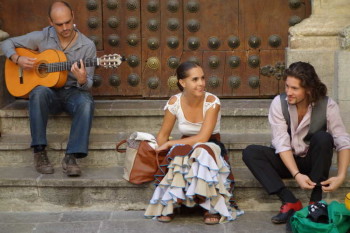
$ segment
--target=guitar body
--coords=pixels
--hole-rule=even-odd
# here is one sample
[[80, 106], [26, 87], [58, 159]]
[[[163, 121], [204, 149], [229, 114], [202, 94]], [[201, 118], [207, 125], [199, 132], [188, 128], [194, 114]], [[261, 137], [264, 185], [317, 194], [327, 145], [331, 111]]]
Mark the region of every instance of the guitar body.
[[40, 85], [48, 87], [58, 88], [64, 86], [67, 79], [68, 71], [64, 70], [65, 71], [51, 72], [45, 72], [45, 69], [40, 68], [39, 64], [44, 64], [62, 62], [66, 62], [67, 58], [63, 52], [58, 50], [46, 50], [40, 53], [23, 48], [16, 48], [17, 55], [36, 58], [36, 64], [34, 69], [30, 70], [24, 70], [13, 62], [7, 59], [5, 65], [5, 80], [7, 88], [10, 94], [16, 97], [28, 97], [31, 90]]

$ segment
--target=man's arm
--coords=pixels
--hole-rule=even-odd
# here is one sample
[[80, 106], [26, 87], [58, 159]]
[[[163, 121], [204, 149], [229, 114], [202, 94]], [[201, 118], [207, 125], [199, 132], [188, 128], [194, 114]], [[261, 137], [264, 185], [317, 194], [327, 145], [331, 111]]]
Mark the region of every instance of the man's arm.
[[302, 189], [312, 189], [315, 187], [316, 183], [313, 182], [308, 176], [301, 173], [300, 173], [295, 161], [292, 151], [285, 151], [279, 153], [280, 157], [285, 165], [288, 169], [294, 178]]
[[16, 54], [15, 48], [26, 48], [32, 50], [37, 50], [38, 48], [38, 44], [43, 38], [43, 32], [39, 31], [35, 31], [24, 35], [10, 38], [2, 42], [1, 48], [6, 57], [11, 58], [13, 62], [16, 62], [18, 55], [19, 54]]
[[301, 188], [306, 189], [313, 189], [316, 184], [311, 181], [309, 177], [305, 175], [300, 173], [295, 161], [290, 142], [290, 137], [287, 131], [288, 127], [283, 115], [282, 110], [281, 104], [279, 95], [272, 101], [269, 112], [269, 122], [271, 126], [272, 136], [272, 143], [284, 164], [286, 166], [290, 173], [296, 180]]
[[321, 182], [322, 188], [324, 192], [330, 192], [336, 190], [343, 183], [346, 178], [347, 171], [350, 160], [350, 137], [348, 133], [347, 133], [340, 114], [340, 110], [338, 104], [333, 100], [330, 97], [327, 108], [327, 125], [328, 131], [332, 134], [337, 152], [338, 172], [336, 176], [330, 178], [325, 181]]
[[38, 48], [38, 44], [43, 38], [43, 32], [37, 31], [35, 31], [21, 36], [10, 38], [8, 39], [3, 42], [1, 47], [4, 54], [13, 62], [20, 66], [24, 69], [31, 69], [34, 67], [35, 61], [37, 59], [24, 56], [19, 56], [16, 52], [15, 48], [26, 48], [32, 50], [37, 50]]
[[271, 127], [272, 137], [272, 146], [276, 149], [276, 153], [280, 154], [278, 153], [285, 151], [292, 151], [290, 136], [288, 133], [288, 128], [287, 123], [283, 115], [282, 110], [280, 98], [279, 96], [276, 96], [272, 102], [270, 106], [268, 118]]
[[330, 192], [335, 190], [340, 187], [340, 186], [344, 181], [346, 177], [347, 171], [349, 165], [350, 159], [350, 150], [348, 149], [343, 149], [345, 150], [340, 150], [337, 155], [338, 167], [338, 171], [337, 176], [331, 177], [325, 181], [321, 182], [323, 192]]

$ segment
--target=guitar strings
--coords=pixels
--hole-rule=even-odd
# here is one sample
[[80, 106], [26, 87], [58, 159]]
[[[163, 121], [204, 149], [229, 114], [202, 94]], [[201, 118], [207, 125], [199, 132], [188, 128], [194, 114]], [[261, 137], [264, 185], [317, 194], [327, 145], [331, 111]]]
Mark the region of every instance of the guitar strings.
[[[44, 71], [49, 73], [52, 72], [57, 72], [65, 70], [70, 70], [71, 66], [76, 62], [78, 62], [79, 69], [80, 67], [80, 60], [76, 60], [78, 61], [69, 61], [53, 63], [41, 63], [37, 65], [35, 65], [35, 68], [38, 68], [39, 71]], [[98, 63], [98, 59], [88, 58], [82, 62], [87, 67], [96, 66]], [[113, 62], [109, 61], [108, 64], [104, 64], [105, 67], [113, 68], [116, 64], [119, 65], [118, 62]], [[125, 61], [126, 59], [122, 57], [120, 62]], [[111, 59], [110, 56], [106, 56], [110, 59]], [[104, 55], [103, 58], [106, 58]]]
[[[40, 63], [39, 65], [35, 65], [35, 68], [37, 68], [40, 70], [48, 72], [55, 72], [65, 70], [70, 70], [71, 66], [76, 62], [78, 62], [79, 68], [80, 66], [80, 60], [76, 60], [78, 61], [71, 61], [54, 63]], [[88, 67], [92, 66], [96, 66], [97, 62], [96, 60], [89, 58], [83, 61], [84, 65]]]

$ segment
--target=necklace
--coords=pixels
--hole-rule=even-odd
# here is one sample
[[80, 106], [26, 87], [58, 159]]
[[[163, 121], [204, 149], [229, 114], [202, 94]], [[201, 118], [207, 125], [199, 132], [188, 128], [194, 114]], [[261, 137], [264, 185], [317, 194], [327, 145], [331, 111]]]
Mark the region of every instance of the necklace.
[[74, 29], [74, 35], [70, 41], [63, 49], [63, 51], [65, 51], [74, 39], [76, 35], [76, 31]]

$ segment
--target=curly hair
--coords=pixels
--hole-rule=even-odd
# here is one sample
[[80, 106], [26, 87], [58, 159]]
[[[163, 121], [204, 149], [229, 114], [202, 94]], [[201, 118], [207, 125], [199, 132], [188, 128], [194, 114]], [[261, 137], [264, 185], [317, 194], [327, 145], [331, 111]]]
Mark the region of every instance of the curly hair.
[[325, 84], [321, 82], [314, 68], [311, 64], [304, 62], [299, 61], [299, 62], [292, 63], [285, 71], [284, 75], [284, 79], [285, 81], [288, 76], [294, 77], [300, 80], [301, 82], [301, 87], [302, 87], [310, 91], [310, 102], [314, 103], [318, 101], [321, 97], [323, 97], [327, 95], [327, 88]]

